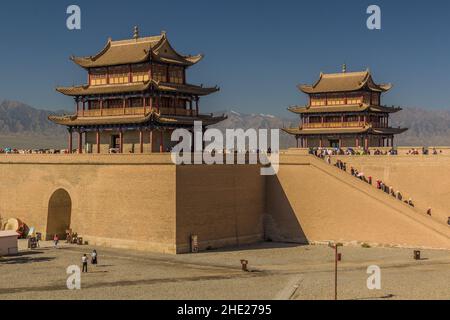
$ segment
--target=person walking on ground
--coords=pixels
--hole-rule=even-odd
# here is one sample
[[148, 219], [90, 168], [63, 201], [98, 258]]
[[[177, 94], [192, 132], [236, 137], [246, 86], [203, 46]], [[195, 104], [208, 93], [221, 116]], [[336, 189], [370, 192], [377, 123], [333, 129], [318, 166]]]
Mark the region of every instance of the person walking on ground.
[[88, 259], [86, 254], [84, 254], [82, 258], [82, 273], [87, 273], [88, 271]]
[[92, 254], [91, 255], [91, 262], [93, 265], [97, 265], [98, 263], [98, 255], [96, 250], [93, 250]]
[[56, 234], [55, 234], [53, 239], [54, 241], [54, 246], [56, 249], [59, 242], [59, 236]]

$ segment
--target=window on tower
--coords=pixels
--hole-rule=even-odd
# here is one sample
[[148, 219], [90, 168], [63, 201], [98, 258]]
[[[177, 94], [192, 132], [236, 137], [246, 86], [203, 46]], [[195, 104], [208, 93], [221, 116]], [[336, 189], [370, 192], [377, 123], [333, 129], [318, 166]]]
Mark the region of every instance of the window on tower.
[[149, 79], [149, 75], [150, 65], [148, 64], [138, 64], [133, 66], [132, 67], [132, 82], [141, 82], [148, 81]]
[[109, 70], [109, 75], [110, 73], [109, 79], [109, 83], [112, 84], [121, 84], [128, 83], [129, 81], [129, 67], [125, 66], [119, 66], [117, 67], [111, 67]]
[[106, 68], [95, 68], [97, 69], [92, 69], [90, 72], [90, 85], [96, 86], [97, 85], [106, 85], [107, 83], [107, 72]]
[[152, 67], [152, 76], [155, 81], [166, 82], [167, 82], [167, 66], [158, 64], [153, 64]]
[[183, 74], [184, 72], [183, 68], [179, 67], [178, 67], [173, 66], [169, 67], [169, 72], [170, 82], [173, 83], [179, 84], [183, 84], [184, 80]]

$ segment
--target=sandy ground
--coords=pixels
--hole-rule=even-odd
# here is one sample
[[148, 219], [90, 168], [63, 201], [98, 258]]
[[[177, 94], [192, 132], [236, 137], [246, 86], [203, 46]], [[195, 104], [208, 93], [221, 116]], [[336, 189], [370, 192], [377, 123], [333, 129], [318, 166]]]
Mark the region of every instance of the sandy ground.
[[[89, 254], [94, 248], [62, 245], [58, 250], [45, 242], [40, 249], [28, 251], [24, 248], [25, 243], [21, 242], [21, 252], [17, 257], [0, 257], [0, 300], [11, 299], [175, 299], [179, 300], [192, 299], [196, 300], [221, 299], [282, 299], [334, 299], [334, 251], [326, 246], [298, 246], [270, 243], [230, 250], [213, 251], [192, 255], [172, 256], [142, 252], [105, 248], [96, 248], [99, 254], [99, 266], [89, 266], [89, 273], [81, 275], [81, 290], [68, 290], [66, 286], [67, 266], [80, 264], [82, 253]], [[422, 251], [422, 260], [414, 261], [412, 249], [342, 247], [343, 261], [339, 264], [338, 299], [450, 299], [450, 251]], [[381, 290], [368, 290], [367, 285], [367, 268], [371, 265], [378, 265], [381, 269]], [[250, 272], [242, 272], [240, 264], [241, 259], [248, 259]]]

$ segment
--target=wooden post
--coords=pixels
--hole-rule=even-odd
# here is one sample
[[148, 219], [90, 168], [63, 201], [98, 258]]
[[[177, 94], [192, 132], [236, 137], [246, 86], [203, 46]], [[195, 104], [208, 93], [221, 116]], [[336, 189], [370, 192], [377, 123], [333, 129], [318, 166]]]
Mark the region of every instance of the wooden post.
[[132, 67], [130, 63], [129, 68], [129, 77], [128, 75], [129, 79], [129, 83], [132, 83], [132, 79], [133, 81], [132, 76]]
[[100, 133], [99, 129], [97, 129], [96, 134], [96, 142], [97, 154], [100, 154]]
[[122, 129], [120, 129], [119, 134], [119, 153], [121, 153], [122, 155], [123, 151], [123, 133]]
[[83, 138], [82, 135], [84, 134], [80, 131], [78, 131], [78, 153], [81, 154], [83, 153], [83, 147], [82, 149], [83, 140], [82, 142]]
[[143, 93], [142, 97], [143, 107], [143, 112], [144, 116], [146, 114], [147, 106], [147, 99]]
[[176, 109], [177, 101], [177, 97], [173, 97], [172, 102], [172, 104], [174, 115], [177, 115], [177, 107]]
[[100, 100], [100, 115], [103, 116], [103, 105], [104, 101], [102, 97]]
[[127, 103], [127, 98], [123, 97], [123, 115], [125, 115], [125, 111]]
[[149, 145], [150, 153], [153, 153], [153, 129], [150, 129], [149, 138]]
[[199, 99], [200, 98], [196, 97], [196, 116], [200, 115], [199, 114]]
[[296, 139], [296, 143], [297, 149], [300, 147], [299, 142], [299, 137], [297, 134]]
[[79, 103], [80, 101], [78, 97], [75, 99], [76, 103], [76, 113], [78, 116], [79, 112], [79, 107], [80, 107]]
[[160, 130], [160, 153], [164, 153], [164, 130]]
[[141, 128], [139, 132], [140, 138], [140, 152], [141, 154], [144, 153], [144, 145], [143, 132]]
[[69, 134], [68, 149], [68, 153], [71, 154], [72, 154], [73, 150], [73, 133], [71, 128], [69, 128]]

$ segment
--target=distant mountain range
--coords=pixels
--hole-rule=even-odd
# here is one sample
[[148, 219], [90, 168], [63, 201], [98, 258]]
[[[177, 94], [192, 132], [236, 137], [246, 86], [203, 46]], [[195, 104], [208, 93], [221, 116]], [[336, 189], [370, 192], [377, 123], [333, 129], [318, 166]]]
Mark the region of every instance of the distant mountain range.
[[[48, 121], [48, 116], [54, 114], [69, 114], [71, 111], [62, 111], [54, 112], [37, 109], [22, 103], [14, 101], [2, 101], [0, 105], [0, 147], [31, 148], [65, 148], [67, 143], [67, 132], [65, 128], [54, 124]], [[392, 116], [392, 126], [408, 127], [409, 131], [397, 137], [397, 144], [407, 146], [437, 145], [442, 146], [450, 146], [450, 109], [442, 109], [404, 108], [404, 110]], [[253, 128], [273, 129], [294, 126], [298, 126], [298, 118], [294, 116], [290, 118], [285, 118], [264, 114], [246, 114], [235, 111], [225, 111], [229, 118], [215, 127], [222, 130], [228, 128], [240, 128], [244, 129]], [[280, 137], [280, 148], [295, 147], [295, 139], [287, 134], [282, 133]]]

